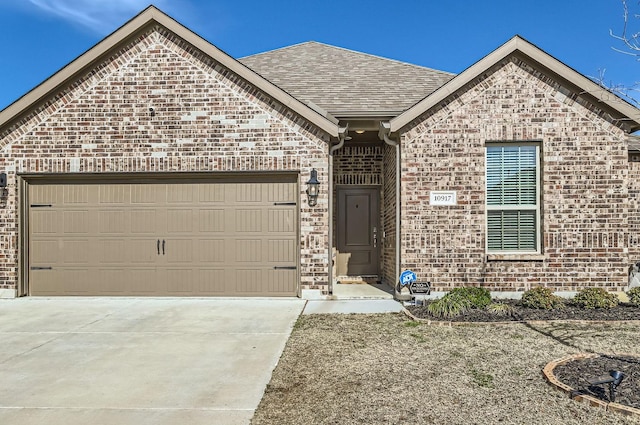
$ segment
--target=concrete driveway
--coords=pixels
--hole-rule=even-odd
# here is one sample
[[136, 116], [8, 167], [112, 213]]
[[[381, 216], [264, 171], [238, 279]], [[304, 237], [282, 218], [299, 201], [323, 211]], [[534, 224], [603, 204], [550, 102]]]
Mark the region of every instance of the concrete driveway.
[[296, 320], [304, 306], [304, 301], [296, 299], [215, 299], [67, 298], [23, 298], [0, 302], [0, 424], [119, 424], [248, 424], [259, 402]]

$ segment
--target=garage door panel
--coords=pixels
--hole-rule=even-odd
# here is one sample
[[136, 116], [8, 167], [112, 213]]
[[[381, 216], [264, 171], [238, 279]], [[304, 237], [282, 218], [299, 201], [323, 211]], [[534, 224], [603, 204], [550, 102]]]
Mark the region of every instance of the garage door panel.
[[[90, 253], [95, 251], [95, 247], [91, 240], [87, 239], [68, 239], [59, 244], [59, 251], [62, 252], [64, 264], [73, 265], [84, 265], [90, 263]], [[58, 262], [52, 260], [52, 264]]]
[[69, 210], [62, 212], [63, 224], [62, 231], [66, 234], [88, 234], [90, 230], [89, 221], [90, 223], [89, 210]]
[[262, 201], [262, 197], [264, 190], [264, 185], [260, 184], [234, 184], [233, 187], [235, 190], [235, 201], [239, 203], [259, 203]]
[[62, 203], [69, 205], [85, 205], [90, 203], [90, 194], [89, 194], [92, 189], [89, 185], [66, 185], [62, 186], [63, 190]]
[[195, 295], [193, 277], [194, 271], [190, 268], [168, 268], [164, 271], [167, 284], [167, 294], [172, 295], [180, 296], [187, 295]]
[[280, 202], [294, 202], [297, 198], [297, 186], [290, 183], [272, 183], [267, 185], [266, 184], [267, 201], [271, 203]]
[[[98, 247], [97, 251], [99, 255], [94, 261], [98, 264], [102, 265], [107, 264], [118, 265], [123, 266], [129, 263], [130, 259], [128, 255], [127, 248], [129, 241], [124, 239], [98, 239]], [[93, 251], [95, 254], [96, 250]]]
[[159, 261], [158, 259], [161, 248], [159, 239], [153, 238], [131, 238], [127, 240], [126, 254], [132, 264], [138, 266], [142, 264], [154, 264]]
[[200, 204], [216, 204], [225, 203], [226, 197], [225, 199], [226, 189], [227, 184], [210, 184], [206, 185], [202, 184], [203, 185], [198, 185], [198, 193], [199, 195], [198, 200]]
[[129, 295], [129, 290], [127, 287], [129, 277], [127, 272], [121, 269], [107, 268], [102, 268], [97, 270], [94, 278], [98, 284], [95, 290], [97, 294], [116, 296]]
[[155, 207], [159, 205], [164, 205], [166, 202], [166, 185], [162, 184], [134, 184], [129, 187], [130, 193], [130, 203], [136, 205], [147, 205]]
[[49, 208], [43, 208], [38, 207], [34, 208], [31, 208], [30, 221], [30, 230], [33, 235], [54, 234], [62, 230], [59, 225], [61, 218], [60, 212]]
[[59, 269], [54, 269], [55, 274], [59, 280], [59, 284], [66, 287], [66, 295], [92, 295], [99, 289], [96, 276], [92, 274], [90, 268], [63, 268]]
[[190, 234], [194, 232], [194, 218], [192, 209], [169, 209], [167, 212], [167, 218], [166, 233], [170, 234], [181, 233], [188, 233]]
[[235, 241], [235, 258], [237, 263], [258, 263], [262, 262], [262, 254], [264, 251], [262, 245], [262, 240], [258, 239], [240, 239]]
[[98, 202], [102, 207], [109, 206], [120, 206], [129, 204], [130, 187], [126, 185], [100, 185], [98, 192]]
[[270, 233], [289, 233], [291, 234], [295, 232], [295, 211], [291, 208], [287, 209], [272, 209], [267, 212], [268, 216], [267, 215], [268, 231]]
[[198, 231], [206, 233], [219, 233], [224, 232], [227, 227], [225, 220], [225, 209], [205, 209], [198, 212]]
[[157, 227], [158, 215], [156, 209], [132, 209], [130, 212], [130, 232], [134, 234], [157, 234]]
[[49, 266], [58, 261], [59, 256], [62, 251], [59, 250], [59, 242], [56, 240], [42, 240], [40, 239], [32, 241], [30, 248], [31, 260], [30, 265], [37, 267]]
[[183, 184], [179, 185], [175, 185], [167, 185], [167, 205], [178, 204], [192, 204], [196, 202], [199, 196], [197, 184]]
[[227, 242], [223, 239], [201, 239], [196, 241], [196, 245], [197, 261], [201, 264], [210, 264], [223, 263], [227, 262], [225, 253], [227, 252]]
[[195, 290], [199, 293], [205, 295], [224, 295], [228, 290], [226, 286], [227, 282], [224, 268], [201, 268], [196, 271], [194, 283], [195, 285]]
[[296, 264], [296, 245], [294, 240], [288, 239], [279, 240], [271, 239], [266, 241], [266, 245], [267, 261], [270, 263], [276, 263], [280, 266], [282, 262], [287, 266]]
[[262, 215], [262, 209], [241, 209], [239, 208], [235, 210], [235, 231], [239, 233], [261, 233], [263, 228]]
[[268, 270], [265, 274], [265, 277], [267, 288], [266, 288], [269, 292], [286, 294], [284, 293], [290, 293], [296, 289], [296, 284], [297, 274], [296, 270], [283, 269]]
[[164, 240], [165, 241], [165, 245], [163, 249], [163, 259], [167, 264], [184, 263], [190, 263], [194, 262], [193, 250], [194, 241], [191, 239], [177, 239], [173, 238]]
[[[276, 205], [293, 202], [297, 197], [298, 186], [293, 180], [287, 183], [253, 182], [188, 182], [135, 184], [121, 183], [29, 185], [29, 205], [37, 205], [29, 209], [29, 266], [51, 267], [51, 270], [29, 270], [28, 283], [32, 295], [168, 295], [172, 296], [205, 295], [272, 295], [295, 296], [297, 288], [297, 205]], [[284, 267], [289, 270], [274, 272], [274, 267]]]
[[32, 295], [41, 295], [45, 296], [50, 295], [66, 295], [60, 292], [59, 280], [56, 271], [50, 270], [37, 270], [35, 265], [30, 269], [29, 274]]
[[131, 295], [141, 295], [145, 296], [156, 295], [164, 293], [165, 289], [163, 285], [163, 281], [160, 277], [157, 268], [153, 267], [154, 268], [134, 268], [127, 271], [129, 277], [127, 287], [127, 293]]
[[259, 269], [251, 268], [241, 269], [243, 268], [237, 268], [235, 272], [231, 282], [236, 293], [240, 294], [257, 293], [261, 292], [263, 288], [263, 281], [261, 277], [264, 275], [264, 271]]
[[102, 234], [127, 234], [131, 232], [130, 225], [131, 221], [128, 210], [119, 209], [115, 210], [98, 211], [96, 214], [98, 223], [97, 227], [99, 232]]

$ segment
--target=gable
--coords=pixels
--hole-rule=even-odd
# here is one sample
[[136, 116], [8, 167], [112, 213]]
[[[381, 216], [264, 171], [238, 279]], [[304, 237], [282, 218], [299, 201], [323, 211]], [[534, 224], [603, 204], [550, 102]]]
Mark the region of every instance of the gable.
[[[1, 144], [6, 144], [11, 133], [29, 131], [29, 127], [42, 120], [42, 115], [48, 116], [65, 105], [81, 91], [86, 89], [125, 64], [147, 46], [150, 33], [163, 34], [168, 39], [172, 39], [174, 43], [182, 45], [182, 55], [187, 60], [199, 61], [206, 72], [221, 75], [243, 89], [246, 95], [259, 102], [270, 105], [294, 122], [294, 126], [321, 133], [324, 139], [338, 134], [337, 120], [330, 116], [319, 113], [261, 77], [212, 45], [153, 7], [149, 8], [37, 87], [4, 110], [0, 112], [0, 135], [3, 139]], [[187, 79], [183, 84], [192, 81]]]
[[[310, 155], [324, 155], [326, 145], [321, 137], [323, 133], [283, 106], [274, 103], [255, 87], [203, 55], [191, 55], [188, 44], [164, 28], [155, 26], [110, 58], [112, 63], [101, 68], [102, 72], [89, 73], [84, 80], [59, 98], [56, 103], [36, 115], [2, 140], [10, 150], [15, 143], [17, 153], [23, 146], [42, 146], [44, 139], [49, 139], [49, 144], [41, 148], [41, 153], [54, 155], [58, 152], [97, 149], [104, 156], [148, 155], [158, 157], [168, 157], [179, 153], [185, 157], [233, 151], [241, 155], [249, 149], [253, 157], [285, 157], [284, 151], [292, 149], [281, 142], [285, 140], [303, 146]], [[236, 168], [231, 164], [225, 168]]]
[[632, 132], [640, 129], [640, 110], [627, 102], [551, 56], [519, 36], [515, 37], [473, 65], [406, 111], [390, 121], [391, 132], [398, 132], [419, 124], [421, 116], [431, 110], [445, 107], [470, 86], [480, 82], [505, 60], [522, 61], [536, 71], [546, 84], [556, 86], [574, 101], [579, 103], [603, 118], [613, 123], [628, 132]]
[[[594, 139], [607, 139], [618, 138], [623, 133], [615, 121], [605, 116], [582, 98], [519, 57], [513, 56], [505, 59], [460, 90], [436, 107], [430, 109], [415, 120], [416, 124], [405, 128], [403, 139], [406, 145], [425, 138], [435, 140], [445, 136], [450, 141], [461, 142], [459, 147], [469, 153], [475, 150], [481, 152], [485, 142], [503, 140], [554, 140], [569, 143], [584, 137]], [[477, 144], [469, 144], [473, 139]]]

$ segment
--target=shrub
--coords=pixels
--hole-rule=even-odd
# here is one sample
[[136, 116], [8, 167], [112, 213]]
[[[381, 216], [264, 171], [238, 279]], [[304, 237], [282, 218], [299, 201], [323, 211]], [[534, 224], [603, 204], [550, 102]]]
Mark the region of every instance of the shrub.
[[514, 313], [514, 308], [512, 305], [504, 303], [492, 303], [487, 307], [487, 311], [499, 316], [512, 316]]
[[427, 310], [433, 315], [440, 318], [452, 318], [463, 314], [472, 307], [471, 302], [466, 298], [456, 294], [452, 291], [444, 296], [444, 297], [433, 302], [427, 306]]
[[640, 306], [640, 287], [635, 287], [631, 289], [626, 293], [629, 299], [629, 301], [632, 305], [636, 306]]
[[577, 305], [583, 308], [590, 309], [602, 308], [605, 309], [611, 308], [617, 306], [619, 301], [616, 295], [608, 292], [602, 288], [586, 288], [582, 290], [574, 297], [573, 302]]
[[442, 298], [429, 304], [427, 308], [432, 315], [442, 318], [452, 318], [460, 315], [473, 308], [482, 309], [488, 306], [491, 302], [490, 292], [487, 289], [478, 287], [459, 287], [453, 289]]
[[524, 292], [522, 296], [521, 303], [523, 307], [538, 309], [545, 309], [550, 310], [564, 307], [564, 303], [561, 297], [554, 295], [551, 289], [543, 287], [536, 287]]
[[486, 288], [476, 287], [458, 287], [449, 292], [453, 296], [459, 296], [468, 300], [471, 304], [471, 308], [475, 308], [482, 309], [488, 306], [492, 302], [491, 298], [490, 293]]

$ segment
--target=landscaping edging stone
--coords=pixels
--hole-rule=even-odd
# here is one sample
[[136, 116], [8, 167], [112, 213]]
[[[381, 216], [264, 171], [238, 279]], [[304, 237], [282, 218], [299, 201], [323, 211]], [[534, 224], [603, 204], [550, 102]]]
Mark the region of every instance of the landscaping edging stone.
[[548, 382], [555, 388], [568, 394], [573, 400], [586, 403], [591, 406], [601, 408], [610, 411], [628, 415], [634, 415], [640, 417], [640, 410], [632, 407], [613, 402], [608, 402], [589, 395], [581, 394], [571, 387], [559, 381], [556, 377], [553, 371], [558, 365], [562, 365], [571, 361], [600, 357], [600, 354], [594, 353], [578, 353], [580, 354], [569, 355], [549, 362], [542, 370], [543, 374]]

